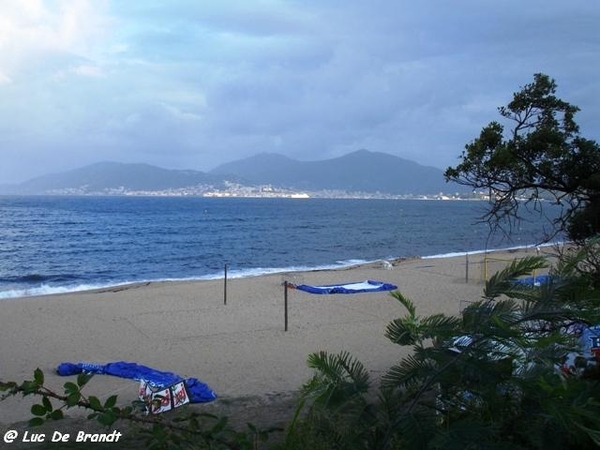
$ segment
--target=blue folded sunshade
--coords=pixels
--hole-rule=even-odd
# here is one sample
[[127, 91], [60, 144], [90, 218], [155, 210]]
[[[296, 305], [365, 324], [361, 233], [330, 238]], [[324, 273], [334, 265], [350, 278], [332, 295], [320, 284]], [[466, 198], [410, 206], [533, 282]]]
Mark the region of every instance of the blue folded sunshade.
[[343, 284], [327, 285], [314, 286], [305, 284], [294, 286], [296, 289], [315, 294], [349, 294], [387, 291], [397, 289], [396, 285], [391, 284], [379, 281], [368, 280], [361, 282], [355, 282]]

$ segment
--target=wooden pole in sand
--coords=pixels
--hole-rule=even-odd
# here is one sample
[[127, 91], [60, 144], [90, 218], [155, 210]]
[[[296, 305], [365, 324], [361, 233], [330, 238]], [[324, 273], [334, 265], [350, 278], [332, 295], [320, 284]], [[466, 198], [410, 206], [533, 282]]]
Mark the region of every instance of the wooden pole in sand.
[[225, 263], [224, 270], [224, 305], [228, 304], [227, 303], [227, 281], [228, 265], [229, 264]]
[[288, 282], [284, 280], [284, 331], [288, 332]]
[[469, 281], [469, 255], [470, 254], [466, 253], [466, 280], [465, 280], [467, 284]]

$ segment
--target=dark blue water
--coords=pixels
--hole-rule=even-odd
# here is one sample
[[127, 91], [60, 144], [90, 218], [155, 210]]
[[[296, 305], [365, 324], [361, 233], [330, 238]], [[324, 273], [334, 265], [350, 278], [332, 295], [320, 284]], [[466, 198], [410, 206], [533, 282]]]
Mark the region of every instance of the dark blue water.
[[8, 197], [0, 197], [0, 297], [7, 297], [67, 291], [139, 281], [221, 277], [226, 263], [232, 276], [244, 276], [279, 271], [342, 266], [360, 262], [401, 257], [437, 255], [536, 244], [542, 239], [545, 220], [535, 215], [512, 231], [510, 240], [499, 234], [490, 236], [487, 224], [476, 224], [487, 204], [480, 202], [393, 200], [276, 199], [144, 197]]

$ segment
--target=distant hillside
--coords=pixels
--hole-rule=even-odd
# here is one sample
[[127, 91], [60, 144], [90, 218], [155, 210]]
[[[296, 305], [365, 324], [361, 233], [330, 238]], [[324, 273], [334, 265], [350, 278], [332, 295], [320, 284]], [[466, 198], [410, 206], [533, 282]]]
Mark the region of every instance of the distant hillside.
[[69, 171], [41, 176], [17, 185], [3, 187], [2, 192], [22, 194], [69, 193], [115, 193], [127, 191], [161, 191], [201, 186], [206, 190], [223, 189], [227, 181], [247, 186], [270, 185], [274, 187], [305, 191], [335, 190], [350, 193], [360, 192], [402, 195], [409, 194], [416, 195], [463, 191], [459, 186], [446, 184], [441, 169], [425, 166], [388, 154], [360, 150], [341, 157], [322, 161], [301, 162], [278, 154], [262, 154], [224, 164], [208, 173], [191, 170], [169, 170], [146, 164], [127, 164], [111, 162], [98, 163]]
[[278, 154], [263, 153], [252, 157], [224, 164], [214, 169], [210, 173], [216, 175], [234, 174], [253, 183], [259, 183], [310, 191], [330, 189], [358, 192], [377, 192], [393, 194], [436, 194], [440, 192], [464, 191], [460, 186], [447, 184], [440, 169], [420, 165], [414, 162], [384, 153], [360, 150], [341, 157], [322, 161], [300, 162]]
[[22, 193], [44, 193], [57, 190], [85, 188], [88, 192], [98, 192], [108, 189], [113, 189], [122, 187], [131, 190], [160, 190], [172, 188], [182, 188], [199, 184], [220, 184], [222, 179], [213, 175], [191, 170], [169, 170], [146, 164], [127, 164], [111, 162], [102, 162], [65, 172], [46, 175], [35, 178], [15, 186], [10, 190]]

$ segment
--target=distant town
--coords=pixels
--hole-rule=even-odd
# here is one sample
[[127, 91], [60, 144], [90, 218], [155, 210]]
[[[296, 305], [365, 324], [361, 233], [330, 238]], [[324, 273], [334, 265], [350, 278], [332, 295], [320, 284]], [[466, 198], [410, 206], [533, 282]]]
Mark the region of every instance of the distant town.
[[190, 197], [235, 198], [288, 198], [297, 199], [320, 198], [377, 199], [413, 199], [436, 200], [488, 200], [490, 196], [483, 192], [465, 193], [440, 193], [428, 195], [404, 194], [392, 194], [377, 192], [351, 192], [340, 190], [300, 191], [267, 185], [249, 186], [232, 182], [226, 182], [223, 188], [216, 188], [210, 185], [199, 185], [182, 188], [170, 188], [162, 190], [134, 190], [126, 187], [106, 188], [99, 190], [90, 189], [86, 186], [74, 188], [53, 189], [46, 192], [50, 195], [96, 195], [119, 196]]

